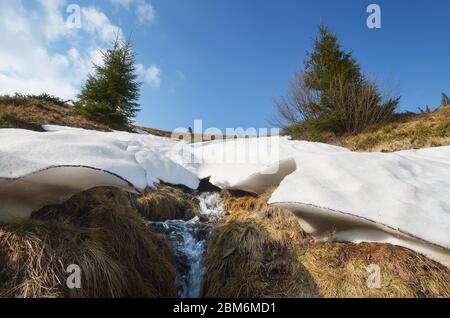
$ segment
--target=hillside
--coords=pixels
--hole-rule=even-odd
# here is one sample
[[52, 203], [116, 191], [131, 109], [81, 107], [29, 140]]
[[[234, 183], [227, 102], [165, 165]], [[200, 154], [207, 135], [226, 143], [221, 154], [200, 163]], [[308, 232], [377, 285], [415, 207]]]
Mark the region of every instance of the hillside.
[[0, 96], [0, 128], [21, 128], [33, 130], [42, 130], [41, 124], [50, 124], [97, 130], [104, 131], [110, 131], [108, 127], [88, 120], [80, 116], [75, 109], [64, 102], [52, 97], [43, 95], [41, 96], [26, 96], [18, 95], [14, 96]]
[[403, 150], [442, 146], [450, 145], [450, 104], [429, 113], [419, 114], [411, 114], [399, 116], [397, 120], [389, 124], [355, 136], [349, 136], [346, 141], [346, 146], [350, 149], [356, 151], [385, 152], [391, 152]]
[[[103, 131], [112, 131], [112, 128], [85, 118], [76, 111], [74, 107], [63, 101], [51, 96], [46, 95], [34, 96], [27, 96], [18, 95], [14, 96], [0, 96], [0, 128], [15, 128], [32, 130], [37, 131], [45, 131], [41, 126], [47, 124]], [[137, 125], [131, 128], [134, 130], [140, 130], [156, 136], [171, 138], [172, 132], [155, 128], [145, 127]], [[214, 136], [206, 135], [202, 135], [201, 141], [209, 141], [214, 139]], [[200, 140], [198, 135], [192, 135], [191, 140]]]
[[[14, 96], [0, 96], [0, 128], [20, 128], [38, 131], [42, 131], [42, 125], [48, 124], [80, 128], [103, 131], [112, 131], [110, 127], [90, 120], [83, 117], [71, 106], [67, 103], [57, 98], [45, 95], [37, 96], [27, 96], [18, 95]], [[170, 132], [158, 129], [141, 127], [136, 127], [154, 135], [166, 137], [170, 137]]]
[[[385, 126], [373, 128], [363, 134], [348, 136], [342, 139], [332, 138], [325, 138], [324, 142], [346, 147], [353, 151], [386, 152], [450, 145], [450, 104], [429, 113], [419, 114], [399, 114], [395, 121]], [[47, 96], [0, 96], [0, 128], [19, 128], [39, 131], [43, 131], [42, 124], [49, 124], [104, 131], [112, 131], [109, 127], [87, 119], [79, 115], [74, 108], [63, 102]], [[154, 128], [136, 126], [136, 128], [157, 136], [170, 137], [172, 132]], [[203, 136], [203, 141], [210, 141], [212, 136]]]

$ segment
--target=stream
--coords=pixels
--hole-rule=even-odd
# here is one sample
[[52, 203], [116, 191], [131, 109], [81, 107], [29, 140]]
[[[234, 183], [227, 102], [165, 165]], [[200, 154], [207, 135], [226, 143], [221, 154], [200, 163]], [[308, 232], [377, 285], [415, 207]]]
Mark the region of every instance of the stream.
[[203, 261], [207, 246], [209, 237], [215, 225], [224, 215], [223, 200], [219, 193], [203, 193], [196, 197], [198, 198], [200, 207], [198, 215], [188, 221], [178, 220], [173, 220], [162, 222], [151, 222], [150, 225], [159, 232], [167, 234], [172, 243], [177, 274], [176, 283], [178, 297], [183, 298], [199, 298], [201, 295], [201, 285], [204, 268]]

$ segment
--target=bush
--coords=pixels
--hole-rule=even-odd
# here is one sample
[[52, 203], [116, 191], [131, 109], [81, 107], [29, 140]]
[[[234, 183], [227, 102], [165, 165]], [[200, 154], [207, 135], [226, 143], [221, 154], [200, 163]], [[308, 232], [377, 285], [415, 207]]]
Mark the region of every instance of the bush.
[[0, 111], [0, 128], [15, 128], [24, 129], [42, 132], [45, 131], [41, 125], [34, 120], [28, 120], [24, 119], [18, 114], [14, 112], [8, 112]]
[[275, 101], [277, 110], [284, 133], [289, 135], [296, 139], [303, 139], [315, 141], [321, 141], [324, 134], [331, 132], [339, 136], [346, 134], [354, 134], [362, 132], [374, 125], [382, 125], [390, 122], [393, 118], [400, 98], [391, 98], [379, 92], [375, 83], [365, 80], [360, 83], [348, 82], [337, 76], [333, 79], [327, 92], [327, 99], [331, 102], [328, 107], [320, 107], [320, 94], [306, 86], [303, 74], [298, 74], [291, 82], [290, 96]]
[[336, 36], [329, 31], [327, 27], [320, 25], [319, 30], [320, 37], [314, 42], [314, 51], [308, 54], [308, 58], [305, 62], [305, 71], [295, 76], [291, 82], [288, 96], [274, 101], [279, 117], [279, 123], [285, 128], [284, 133], [294, 133], [293, 137], [311, 140], [321, 140], [323, 134], [332, 133], [338, 137], [350, 133], [359, 133], [373, 125], [384, 124], [390, 121], [394, 115], [400, 98], [390, 98], [379, 92], [376, 83], [367, 80], [361, 72], [360, 67], [350, 52], [343, 51]]
[[383, 125], [389, 123], [394, 116], [396, 108], [401, 98], [390, 98], [382, 95], [378, 92], [376, 84], [373, 82], [364, 81], [361, 85], [355, 85], [351, 83], [347, 83], [338, 77], [332, 85], [332, 89], [330, 89], [330, 96], [333, 104], [333, 108], [328, 123], [331, 127], [324, 127], [338, 133], [349, 133], [354, 134], [359, 133], [374, 125]]
[[45, 103], [52, 104], [50, 105], [55, 105], [63, 107], [67, 107], [69, 101], [65, 101], [58, 97], [54, 96], [44, 93], [45, 94], [35, 95], [28, 95], [27, 98]]
[[16, 93], [14, 96], [6, 95], [0, 97], [0, 104], [5, 105], [23, 106], [33, 104], [33, 103], [42, 105], [43, 104], [47, 104], [54, 105], [62, 107], [67, 107], [69, 101], [65, 101], [58, 97], [47, 94], [46, 93], [38, 95], [25, 95]]

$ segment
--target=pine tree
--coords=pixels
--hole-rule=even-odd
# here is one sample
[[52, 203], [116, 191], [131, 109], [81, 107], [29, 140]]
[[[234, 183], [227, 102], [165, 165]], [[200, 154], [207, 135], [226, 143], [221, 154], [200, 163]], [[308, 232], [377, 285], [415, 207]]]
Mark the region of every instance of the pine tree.
[[450, 98], [444, 93], [442, 93], [441, 106], [445, 106], [450, 105]]
[[351, 52], [344, 51], [335, 34], [331, 33], [329, 29], [326, 25], [322, 24], [319, 27], [319, 38], [314, 41], [314, 48], [312, 52], [307, 53], [308, 59], [304, 62], [305, 70], [305, 78], [306, 84], [309, 88], [320, 92], [321, 98], [320, 103], [324, 110], [332, 108], [329, 91], [331, 89], [336, 78], [338, 78], [347, 84], [351, 83], [357, 85], [361, 84], [363, 77], [360, 70], [360, 66], [352, 56]]
[[335, 110], [335, 105], [333, 99], [335, 93], [337, 80], [347, 86], [352, 86], [356, 91], [364, 80], [360, 70], [360, 67], [356, 60], [352, 57], [352, 53], [344, 51], [336, 35], [331, 32], [327, 26], [321, 23], [318, 29], [319, 37], [314, 41], [313, 50], [307, 53], [307, 59], [304, 63], [304, 77], [306, 89], [317, 92], [319, 97], [317, 102], [309, 105], [310, 113], [314, 114], [315, 120], [310, 122], [311, 129], [319, 131], [336, 131], [338, 126], [341, 126]]
[[106, 52], [103, 52], [103, 65], [94, 65], [94, 75], [90, 74], [84, 87], [81, 93], [78, 97], [77, 108], [81, 114], [88, 118], [108, 125], [113, 128], [120, 129], [124, 128], [130, 125], [140, 109], [138, 102], [140, 95], [139, 91], [141, 84], [137, 80], [138, 76], [136, 70], [136, 59], [130, 41], [123, 41], [116, 37], [111, 46]]
[[303, 73], [297, 74], [291, 83], [289, 95], [275, 102], [281, 123], [285, 125], [285, 130], [299, 138], [304, 138], [312, 140], [321, 140], [323, 134], [331, 132], [337, 135], [343, 135], [349, 133], [358, 133], [373, 125], [385, 124], [390, 121], [393, 117], [400, 98], [392, 98], [380, 92], [375, 82], [367, 80], [362, 73], [359, 65], [350, 52], [343, 50], [336, 35], [330, 32], [327, 26], [322, 23], [319, 27], [319, 36], [314, 42], [313, 50], [307, 54]]

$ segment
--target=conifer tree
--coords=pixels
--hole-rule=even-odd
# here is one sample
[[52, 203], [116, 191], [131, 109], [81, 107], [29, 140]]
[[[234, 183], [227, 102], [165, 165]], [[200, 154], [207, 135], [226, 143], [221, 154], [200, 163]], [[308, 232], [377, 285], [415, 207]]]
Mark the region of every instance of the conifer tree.
[[118, 129], [125, 128], [131, 124], [140, 108], [138, 102], [140, 95], [139, 91], [141, 83], [137, 81], [138, 76], [136, 70], [136, 59], [130, 41], [123, 41], [117, 36], [112, 45], [106, 52], [103, 52], [103, 61], [102, 65], [94, 65], [94, 75], [90, 74], [84, 87], [81, 93], [78, 97], [77, 107], [81, 114], [90, 119], [109, 125], [110, 127]]
[[294, 77], [291, 83], [289, 95], [275, 102], [279, 117], [279, 122], [285, 126], [285, 130], [302, 138], [320, 140], [322, 133], [332, 132], [337, 135], [360, 132], [372, 125], [385, 124], [392, 119], [400, 99], [381, 94], [375, 82], [367, 80], [362, 72], [358, 63], [353, 57], [352, 53], [343, 49], [336, 35], [331, 32], [327, 26], [320, 24], [318, 37], [314, 42], [312, 51], [307, 53], [307, 58], [304, 64], [304, 71]]
[[329, 28], [322, 23], [319, 27], [319, 36], [314, 42], [314, 47], [313, 51], [307, 53], [307, 59], [304, 63], [305, 69], [305, 75], [306, 85], [311, 89], [319, 91], [326, 98], [326, 93], [332, 85], [335, 78], [338, 77], [347, 83], [351, 83], [360, 84], [363, 79], [359, 65], [356, 60], [352, 57], [352, 53], [344, 51], [336, 35], [330, 32]]

